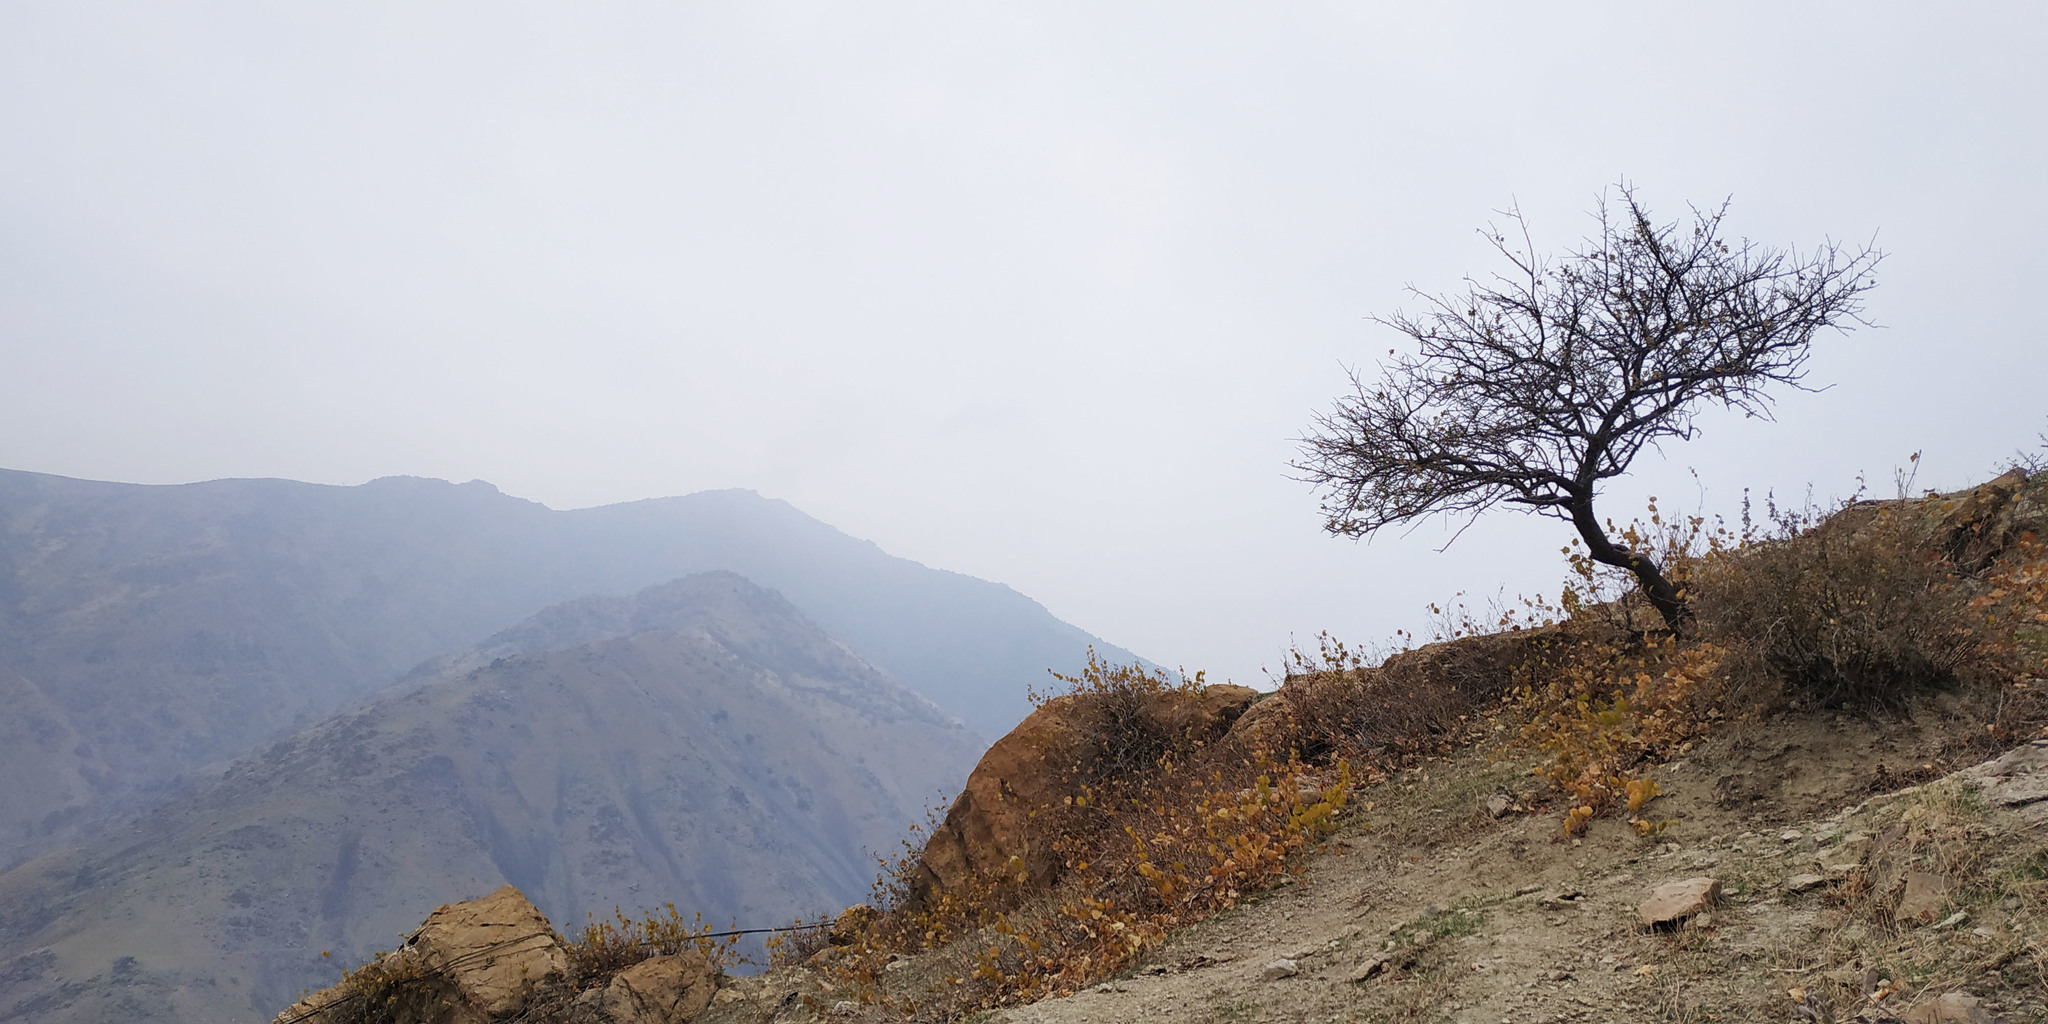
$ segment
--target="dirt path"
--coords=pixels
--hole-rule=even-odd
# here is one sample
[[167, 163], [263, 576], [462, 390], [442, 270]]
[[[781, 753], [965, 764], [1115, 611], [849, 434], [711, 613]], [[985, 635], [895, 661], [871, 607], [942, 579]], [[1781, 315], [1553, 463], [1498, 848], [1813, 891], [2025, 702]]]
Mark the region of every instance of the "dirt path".
[[[1177, 934], [1128, 975], [1080, 994], [989, 1015], [988, 1024], [1142, 1021], [1436, 1021], [1483, 1024], [1547, 1021], [1769, 1021], [1801, 1019], [1787, 990], [1798, 988], [1845, 1007], [1861, 999], [1866, 973], [1901, 973], [1897, 1006], [1967, 983], [2014, 1020], [2048, 1018], [2041, 979], [1958, 975], [2011, 949], [2041, 951], [2037, 906], [2016, 898], [1980, 911], [1938, 937], [1929, 929], [1899, 934], [1853, 917], [1825, 885], [1789, 892], [1782, 880], [1815, 869], [1816, 855], [1901, 813], [1894, 798], [1864, 799], [1876, 763], [1919, 766], [1937, 740], [1912, 729], [1878, 729], [1840, 723], [1761, 727], [1721, 740], [1654, 774], [1669, 795], [1652, 809], [1681, 820], [1657, 841], [1641, 839], [1619, 821], [1600, 821], [1582, 841], [1557, 842], [1558, 817], [1512, 810], [1497, 820], [1485, 809], [1488, 795], [1535, 796], [1524, 767], [1465, 755], [1367, 791], [1353, 821], [1300, 878], [1252, 903]], [[1700, 927], [1654, 935], [1637, 924], [1635, 906], [1659, 883], [1703, 875], [1721, 880], [1725, 896]], [[1971, 825], [1983, 840], [2042, 842], [2041, 829], [1994, 807]], [[1923, 946], [1939, 954], [1918, 992], [1906, 976]]]

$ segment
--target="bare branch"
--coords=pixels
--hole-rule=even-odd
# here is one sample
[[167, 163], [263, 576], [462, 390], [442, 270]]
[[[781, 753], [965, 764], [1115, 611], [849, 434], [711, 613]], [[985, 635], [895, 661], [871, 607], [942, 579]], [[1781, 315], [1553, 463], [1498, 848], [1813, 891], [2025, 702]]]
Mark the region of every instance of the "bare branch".
[[[1511, 230], [1488, 227], [1482, 234], [1511, 268], [1456, 294], [1417, 294], [1422, 310], [1375, 318], [1410, 339], [1416, 352], [1387, 360], [1376, 382], [1352, 373], [1352, 393], [1316, 419], [1291, 467], [1320, 490], [1327, 531], [1360, 538], [1394, 524], [1440, 515], [1473, 516], [1502, 503], [1572, 520], [1598, 560], [1634, 570], [1649, 590], [1661, 577], [1643, 555], [1614, 546], [1591, 513], [1599, 482], [1624, 473], [1644, 448], [1693, 437], [1695, 411], [1709, 403], [1768, 418], [1775, 388], [1803, 389], [1811, 342], [1820, 331], [1865, 325], [1862, 300], [1883, 253], [1826, 241], [1808, 253], [1725, 239], [1720, 230], [1729, 205], [1691, 209], [1690, 223], [1657, 225], [1625, 181], [1614, 209], [1604, 195], [1593, 210], [1597, 233], [1555, 259], [1537, 254], [1526, 218], [1514, 203], [1501, 212]], [[1676, 627], [1679, 612], [1659, 605]]]

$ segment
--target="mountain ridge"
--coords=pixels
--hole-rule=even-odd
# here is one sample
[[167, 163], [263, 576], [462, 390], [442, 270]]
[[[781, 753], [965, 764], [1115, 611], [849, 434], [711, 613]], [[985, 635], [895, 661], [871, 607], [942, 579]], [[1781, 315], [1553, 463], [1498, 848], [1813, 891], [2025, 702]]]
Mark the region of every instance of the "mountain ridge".
[[962, 780], [980, 746], [964, 726], [818, 629], [783, 597], [726, 571], [685, 577], [609, 603], [647, 627], [561, 646], [469, 659], [352, 707], [265, 748], [123, 828], [0, 873], [0, 975], [9, 978], [0, 1020], [206, 1020], [264, 1013], [370, 953], [451, 894], [479, 895], [509, 881], [526, 892], [566, 932], [617, 907], [636, 912], [672, 899], [717, 921], [780, 922], [855, 902], [873, 881], [875, 862], [929, 806]]
[[1079, 665], [1089, 644], [1124, 656], [1011, 588], [891, 556], [778, 500], [729, 489], [560, 512], [483, 484], [390, 476], [352, 487], [260, 478], [138, 486], [0, 469], [0, 666], [20, 677], [4, 685], [38, 695], [34, 705], [0, 705], [0, 737], [20, 737], [55, 774], [0, 801], [0, 866], [61, 846], [90, 824], [137, 812], [178, 793], [181, 773], [229, 760], [401, 679], [427, 659], [467, 649], [536, 611], [578, 597], [625, 594], [693, 572], [728, 569], [782, 593], [822, 628], [986, 737], [1003, 733], [1028, 707], [1024, 692], [1050, 669]]

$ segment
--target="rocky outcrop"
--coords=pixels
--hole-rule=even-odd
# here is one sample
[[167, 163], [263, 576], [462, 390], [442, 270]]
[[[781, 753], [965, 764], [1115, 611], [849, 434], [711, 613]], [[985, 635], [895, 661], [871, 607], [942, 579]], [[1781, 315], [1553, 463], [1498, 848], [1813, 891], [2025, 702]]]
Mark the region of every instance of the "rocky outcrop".
[[956, 890], [976, 877], [1000, 872], [1021, 874], [1037, 884], [1051, 881], [1059, 867], [1045, 838], [1034, 828], [1033, 813], [1073, 797], [1090, 772], [1107, 760], [1127, 752], [1125, 745], [1138, 735], [1164, 750], [1217, 742], [1261, 695], [1251, 688], [1225, 684], [1194, 691], [1169, 689], [1132, 697], [1089, 693], [1061, 696], [1046, 703], [983, 755], [946, 817], [922, 850], [918, 877], [924, 890]]
[[561, 983], [566, 974], [567, 958], [547, 919], [517, 888], [506, 884], [483, 898], [437, 908], [402, 948], [416, 953], [425, 970], [449, 978], [461, 1000], [486, 1019], [511, 1015], [521, 1009], [536, 986]]
[[[723, 976], [701, 952], [650, 956], [606, 978], [573, 978], [567, 950], [540, 911], [515, 887], [507, 885], [482, 898], [439, 907], [399, 949], [351, 973], [342, 983], [308, 996], [279, 1014], [272, 1024], [488, 1024], [512, 1020], [572, 1020], [582, 1024], [683, 1024], [710, 1006]], [[571, 989], [588, 985], [579, 995]]]
[[590, 989], [578, 997], [577, 1004], [597, 1019], [617, 1024], [676, 1024], [689, 1020], [709, 1007], [717, 991], [718, 973], [702, 954], [653, 956], [617, 974], [604, 987]]

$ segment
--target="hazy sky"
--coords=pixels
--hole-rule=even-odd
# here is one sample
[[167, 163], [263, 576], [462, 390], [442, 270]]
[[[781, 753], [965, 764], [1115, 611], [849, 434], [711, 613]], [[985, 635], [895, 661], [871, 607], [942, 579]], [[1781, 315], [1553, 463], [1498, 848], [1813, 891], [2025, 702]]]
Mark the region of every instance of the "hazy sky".
[[809, 4], [805, 5], [10, 3], [0, 7], [0, 467], [146, 483], [260, 475], [349, 484], [392, 473], [478, 479], [560, 509], [721, 487], [753, 487], [908, 558], [1013, 584], [1064, 618], [1158, 660], [1255, 683], [1295, 635], [1381, 639], [1453, 592], [1555, 591], [1563, 527], [1501, 512], [1440, 554], [1441, 528], [1357, 544], [1323, 537], [1313, 495], [1284, 466], [1311, 417], [1400, 339], [1367, 319], [1494, 266], [1474, 230], [1517, 199], [1547, 249], [1577, 241], [1599, 190], [1626, 174], [1661, 214], [1733, 196], [1731, 231], [1774, 244], [1875, 237], [1889, 251], [1869, 311], [1886, 329], [1822, 337], [1811, 370], [1829, 392], [1785, 397], [1776, 424], [1708, 417], [1702, 439], [1648, 458], [1603, 509], [1625, 519], [1648, 493], [1730, 511], [1744, 489], [1847, 494], [1860, 471], [1889, 493], [1892, 468], [1924, 449], [1922, 485], [1963, 486], [2048, 428], [2048, 343], [2040, 316], [2048, 224], [2048, 10], [2035, 4]]

